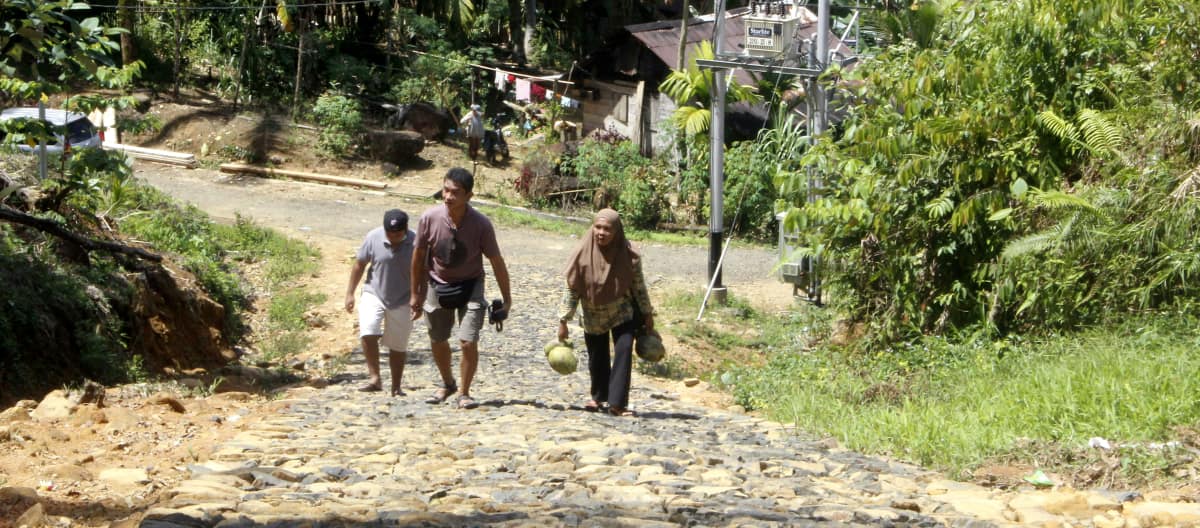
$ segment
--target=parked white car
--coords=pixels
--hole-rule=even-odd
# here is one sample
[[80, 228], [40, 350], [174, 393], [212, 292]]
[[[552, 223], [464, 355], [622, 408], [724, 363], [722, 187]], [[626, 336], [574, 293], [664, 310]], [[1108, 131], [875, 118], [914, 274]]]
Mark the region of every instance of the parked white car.
[[[93, 124], [84, 114], [58, 109], [46, 108], [45, 113], [45, 120], [56, 129], [54, 137], [48, 140], [46, 148], [47, 154], [58, 155], [71, 148], [100, 147], [102, 142]], [[0, 112], [0, 122], [21, 119], [30, 119], [35, 120], [39, 118], [39, 109], [35, 107], [18, 107], [5, 109]], [[22, 143], [14, 143], [17, 149], [26, 152], [36, 152], [37, 147]], [[0, 129], [0, 145], [5, 144], [5, 132]]]

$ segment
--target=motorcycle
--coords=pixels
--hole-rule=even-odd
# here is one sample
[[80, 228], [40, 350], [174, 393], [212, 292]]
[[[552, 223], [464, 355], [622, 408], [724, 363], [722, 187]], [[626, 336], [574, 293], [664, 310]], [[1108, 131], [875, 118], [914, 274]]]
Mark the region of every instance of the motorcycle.
[[505, 163], [509, 160], [509, 149], [498, 121], [492, 120], [492, 129], [485, 129], [482, 141], [482, 146], [485, 158], [489, 162], [494, 164]]

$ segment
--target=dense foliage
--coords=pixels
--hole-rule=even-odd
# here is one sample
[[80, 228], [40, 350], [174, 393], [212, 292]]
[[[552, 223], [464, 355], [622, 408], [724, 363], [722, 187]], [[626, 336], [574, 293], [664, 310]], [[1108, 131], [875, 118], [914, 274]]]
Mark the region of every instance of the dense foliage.
[[[1200, 14], [1177, 3], [1162, 1], [1025, 0], [1016, 2], [940, 2], [941, 23], [928, 43], [909, 40], [891, 47], [854, 73], [865, 81], [849, 117], [804, 156], [803, 164], [817, 167], [822, 186], [813, 203], [791, 209], [787, 224], [806, 233], [807, 251], [821, 256], [837, 302], [887, 335], [932, 332], [979, 322], [1001, 332], [1038, 326], [1065, 327], [1094, 322], [1114, 313], [1167, 308], [1195, 298], [1200, 261], [1194, 230], [1200, 211], [1194, 189], [1198, 147], [1195, 123], [1200, 97], [1183, 89], [1200, 71], [1195, 42], [1200, 38]], [[805, 204], [808, 173], [780, 172], [781, 188], [794, 206]]]

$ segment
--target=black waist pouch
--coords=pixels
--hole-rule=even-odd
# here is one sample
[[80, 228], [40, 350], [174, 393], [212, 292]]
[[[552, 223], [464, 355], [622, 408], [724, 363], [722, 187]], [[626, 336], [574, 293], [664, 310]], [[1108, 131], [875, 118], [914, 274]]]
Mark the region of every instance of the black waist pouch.
[[464, 307], [469, 302], [478, 278], [474, 278], [463, 281], [444, 283], [440, 283], [436, 281], [431, 281], [434, 292], [440, 307], [444, 309], [456, 309]]

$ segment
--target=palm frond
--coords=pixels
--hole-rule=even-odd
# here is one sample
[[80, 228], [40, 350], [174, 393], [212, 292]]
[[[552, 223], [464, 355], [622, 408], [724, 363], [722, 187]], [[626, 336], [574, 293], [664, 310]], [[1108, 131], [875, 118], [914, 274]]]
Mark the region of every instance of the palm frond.
[[684, 121], [684, 130], [688, 136], [693, 136], [702, 134], [708, 131], [711, 125], [711, 111], [707, 109], [692, 107], [692, 111], [688, 113], [687, 117]]

